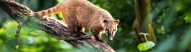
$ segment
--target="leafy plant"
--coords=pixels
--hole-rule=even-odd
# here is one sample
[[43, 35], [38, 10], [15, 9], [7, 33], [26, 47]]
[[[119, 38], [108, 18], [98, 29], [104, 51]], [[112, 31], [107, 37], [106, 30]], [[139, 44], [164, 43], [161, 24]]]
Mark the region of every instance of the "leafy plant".
[[151, 49], [155, 46], [155, 43], [151, 41], [148, 41], [146, 36], [150, 34], [146, 33], [140, 33], [140, 35], [144, 35], [144, 37], [146, 41], [147, 42], [140, 43], [138, 46], [139, 51], [145, 51]]

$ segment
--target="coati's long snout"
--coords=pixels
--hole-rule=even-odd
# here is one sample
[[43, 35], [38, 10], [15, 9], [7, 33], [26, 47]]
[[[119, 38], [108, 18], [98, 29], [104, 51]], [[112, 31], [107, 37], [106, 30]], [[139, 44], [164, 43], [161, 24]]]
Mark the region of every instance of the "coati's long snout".
[[112, 33], [111, 33], [106, 30], [107, 31], [106, 34], [108, 38], [109, 41], [112, 41], [113, 40], [113, 36]]
[[116, 31], [116, 30], [109, 31], [108, 29], [104, 30], [106, 31], [106, 35], [107, 35], [109, 41], [112, 41], [115, 35]]

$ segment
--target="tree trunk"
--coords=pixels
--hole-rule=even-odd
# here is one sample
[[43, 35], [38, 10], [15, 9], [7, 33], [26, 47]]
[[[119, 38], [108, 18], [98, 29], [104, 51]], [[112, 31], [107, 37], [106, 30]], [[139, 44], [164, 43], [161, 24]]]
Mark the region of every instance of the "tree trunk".
[[151, 12], [151, 0], [134, 0], [135, 4], [135, 10], [136, 16], [134, 24], [135, 26], [136, 35], [138, 38], [140, 42], [145, 42], [144, 36], [139, 34], [142, 33], [140, 32], [147, 33], [149, 34], [147, 39], [156, 43], [156, 38], [153, 30], [152, 23], [152, 16], [148, 14], [152, 13]]

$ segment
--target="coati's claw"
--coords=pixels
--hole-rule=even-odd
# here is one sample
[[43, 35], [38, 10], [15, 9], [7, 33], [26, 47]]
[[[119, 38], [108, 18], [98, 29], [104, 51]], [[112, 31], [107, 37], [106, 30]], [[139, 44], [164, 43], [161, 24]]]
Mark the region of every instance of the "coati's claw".
[[75, 37], [77, 37], [82, 40], [85, 39], [92, 39], [91, 36], [89, 36], [82, 32], [78, 33]]

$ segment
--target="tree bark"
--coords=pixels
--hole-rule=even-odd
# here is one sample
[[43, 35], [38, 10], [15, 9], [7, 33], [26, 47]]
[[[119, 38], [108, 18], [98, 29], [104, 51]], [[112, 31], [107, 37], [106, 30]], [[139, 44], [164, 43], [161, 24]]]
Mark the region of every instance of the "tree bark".
[[135, 27], [136, 35], [138, 38], [140, 42], [145, 42], [144, 36], [139, 34], [142, 33], [140, 32], [147, 33], [149, 34], [147, 39], [150, 41], [152, 41], [156, 43], [156, 39], [154, 31], [152, 25], [152, 16], [150, 15], [151, 11], [151, 0], [134, 0], [135, 4], [135, 10], [136, 16], [134, 24]]
[[[38, 29], [45, 31], [47, 34], [53, 38], [57, 39], [58, 40], [63, 40], [65, 41], [76, 48], [84, 48], [84, 47], [92, 49], [98, 49], [99, 51], [108, 52], [115, 52], [115, 50], [110, 47], [106, 42], [102, 42], [98, 41], [93, 37], [86, 34], [82, 32], [77, 33], [73, 34], [73, 35], [69, 33], [67, 26], [67, 25], [60, 21], [59, 20], [48, 17], [42, 18], [37, 18], [30, 16], [27, 15], [32, 12], [34, 11], [32, 11], [26, 7], [21, 4], [18, 3], [13, 1], [0, 0], [0, 7], [8, 14], [16, 21], [19, 23], [25, 21], [27, 22], [24, 24], [26, 27], [30, 27], [30, 25], [26, 25], [31, 23], [31, 20], [34, 24], [35, 23], [39, 26], [41, 27], [37, 28]], [[32, 27], [30, 28], [34, 28], [36, 27]]]

